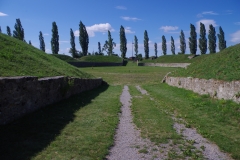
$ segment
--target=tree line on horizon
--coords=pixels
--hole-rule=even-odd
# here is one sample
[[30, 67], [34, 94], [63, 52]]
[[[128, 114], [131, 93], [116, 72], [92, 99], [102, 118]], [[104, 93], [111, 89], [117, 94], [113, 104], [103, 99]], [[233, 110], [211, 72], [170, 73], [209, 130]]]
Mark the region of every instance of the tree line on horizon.
[[[79, 43], [83, 51], [76, 50], [75, 40], [75, 36], [71, 27], [70, 30], [70, 43], [71, 47], [69, 51], [72, 55], [73, 58], [77, 58], [82, 56], [91, 55], [88, 51], [89, 37], [85, 25], [80, 20], [79, 27]], [[200, 22], [200, 38], [198, 39], [199, 43], [198, 46], [200, 50], [201, 54], [206, 54], [209, 48], [209, 53], [216, 53], [216, 32], [214, 27], [211, 23], [209, 26], [208, 39], [208, 48], [207, 47], [207, 42], [205, 25]], [[106, 51], [109, 56], [113, 55], [118, 56], [117, 54], [114, 54], [113, 50], [116, 45], [111, 36], [111, 33], [108, 29], [108, 39], [101, 49], [101, 42], [98, 42], [98, 52], [91, 53], [97, 55], [104, 55], [103, 52]], [[24, 38], [24, 30], [21, 23], [20, 19], [16, 19], [16, 22], [14, 28], [13, 35], [9, 26], [5, 29], [7, 30], [7, 35], [12, 36], [22, 41], [26, 42]], [[51, 46], [52, 54], [58, 54], [59, 50], [59, 41], [58, 28], [56, 22], [52, 22], [52, 31]], [[189, 47], [191, 54], [196, 55], [197, 49], [197, 35], [195, 27], [193, 24], [190, 24], [190, 28]], [[120, 39], [120, 49], [122, 58], [126, 58], [127, 46], [127, 41], [124, 28], [121, 24], [119, 33]], [[226, 42], [222, 28], [220, 25], [219, 30], [219, 34], [217, 34], [219, 42], [218, 41], [219, 50], [221, 51], [226, 48]], [[181, 30], [180, 35], [180, 51], [182, 51], [177, 54], [185, 54], [186, 50], [186, 43], [185, 36], [183, 30]], [[144, 46], [145, 58], [148, 59], [149, 57], [149, 39], [148, 34], [146, 29], [144, 32]], [[134, 46], [135, 56], [141, 58], [143, 54], [138, 54], [138, 40], [136, 34], [134, 37]], [[41, 31], [39, 32], [40, 50], [45, 51], [45, 44], [43, 35]], [[163, 34], [162, 39], [162, 49], [163, 55], [167, 55], [167, 44], [165, 36]], [[174, 40], [171, 35], [171, 51], [174, 56], [175, 54], [175, 49]], [[157, 57], [158, 50], [157, 49], [157, 44], [155, 41], [154, 46], [155, 57]], [[0, 33], [2, 33], [1, 26], [0, 27]], [[32, 45], [30, 40], [28, 44]]]

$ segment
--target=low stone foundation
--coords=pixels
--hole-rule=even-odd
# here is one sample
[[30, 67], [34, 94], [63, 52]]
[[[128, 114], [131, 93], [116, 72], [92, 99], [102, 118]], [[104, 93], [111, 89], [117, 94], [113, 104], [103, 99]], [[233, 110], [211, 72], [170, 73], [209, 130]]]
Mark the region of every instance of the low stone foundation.
[[176, 67], [185, 68], [192, 63], [138, 63], [138, 66], [153, 66], [168, 67]]
[[73, 95], [89, 90], [96, 88], [102, 84], [102, 78], [96, 79], [89, 79], [73, 78], [67, 77], [60, 76], [56, 77], [51, 77], [38, 79], [37, 77], [1, 77], [0, 80], [0, 125], [5, 124], [45, 106], [59, 101], [68, 98]]
[[194, 92], [201, 94], [208, 94], [212, 97], [218, 98], [219, 99], [232, 100], [238, 103], [240, 102], [240, 81], [236, 81], [226, 82], [226, 81], [210, 79], [210, 80], [195, 78], [187, 77], [189, 78], [181, 77], [170, 77], [166, 76], [164, 81], [169, 85], [171, 86], [175, 86], [179, 88], [184, 88], [188, 90], [192, 90]]

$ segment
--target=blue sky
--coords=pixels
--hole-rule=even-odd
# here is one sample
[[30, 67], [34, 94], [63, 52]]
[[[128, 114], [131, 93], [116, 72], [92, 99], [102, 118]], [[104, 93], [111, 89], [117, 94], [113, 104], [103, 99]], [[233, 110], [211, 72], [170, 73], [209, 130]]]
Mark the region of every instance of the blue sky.
[[[189, 53], [188, 40], [190, 29], [190, 23], [195, 25], [198, 37], [199, 39], [199, 28], [200, 22], [204, 23], [208, 34], [208, 27], [211, 23], [215, 28], [218, 34], [220, 25], [225, 33], [225, 38], [228, 46], [234, 45], [240, 42], [240, 0], [153, 0], [149, 1], [137, 0], [64, 0], [0, 0], [0, 25], [3, 33], [6, 33], [6, 26], [10, 27], [12, 32], [17, 18], [20, 18], [25, 32], [25, 38], [28, 43], [29, 39], [35, 47], [39, 48], [39, 30], [43, 33], [46, 46], [46, 52], [51, 53], [51, 45], [50, 47], [52, 22], [55, 21], [58, 27], [60, 42], [60, 49], [59, 54], [63, 54], [70, 55], [68, 51], [70, 47], [70, 27], [76, 32], [76, 49], [81, 50], [79, 43], [78, 36], [79, 22], [82, 21], [86, 26], [89, 36], [89, 52], [97, 51], [97, 43], [100, 42], [102, 46], [107, 38], [107, 31], [110, 30], [113, 38], [117, 45], [114, 49], [114, 52], [120, 55], [119, 44], [120, 40], [119, 35], [120, 26], [123, 25], [125, 29], [127, 40], [127, 57], [132, 55], [132, 41], [135, 35], [137, 36], [139, 45], [139, 53], [144, 54], [143, 40], [144, 38], [144, 30], [147, 30], [149, 38], [150, 56], [154, 56], [154, 43], [158, 43], [158, 56], [162, 54], [161, 43], [163, 34], [166, 38], [167, 42], [167, 54], [171, 54], [170, 45], [170, 37], [173, 36], [175, 42], [176, 52], [179, 52], [179, 40], [180, 30], [184, 31], [187, 44], [187, 48], [186, 53]], [[201, 53], [198, 48], [197, 53]]]

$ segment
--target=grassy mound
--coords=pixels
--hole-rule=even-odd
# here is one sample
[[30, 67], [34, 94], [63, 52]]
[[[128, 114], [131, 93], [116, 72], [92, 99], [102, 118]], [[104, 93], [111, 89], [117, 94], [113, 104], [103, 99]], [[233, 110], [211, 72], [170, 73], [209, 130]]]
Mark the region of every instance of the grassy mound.
[[78, 62], [78, 60], [71, 57], [67, 55], [57, 54], [51, 54], [51, 55], [60, 59], [67, 62]]
[[190, 59], [187, 57], [191, 55], [186, 55], [182, 54], [184, 55], [167, 55], [161, 56], [156, 59], [153, 60], [149, 59], [145, 59], [141, 62], [146, 63], [191, 63], [199, 60], [200, 59], [201, 59], [207, 55], [195, 57], [195, 58]]
[[99, 55], [96, 55], [92, 56], [85, 56], [80, 58], [79, 61], [90, 62], [109, 62], [120, 63], [122, 62], [122, 58], [115, 56], [105, 56]]
[[86, 78], [93, 78], [93, 76], [80, 70], [77, 68], [51, 55], [47, 54], [36, 48], [26, 43], [9, 36], [0, 33], [0, 65], [1, 63], [0, 75], [1, 77], [8, 76], [34, 76], [41, 77], [60, 76], [60, 75], [64, 76], [68, 76]]
[[186, 69], [181, 69], [176, 72], [172, 73], [171, 76], [192, 77], [196, 78], [213, 79], [226, 80], [224, 81], [240, 80], [240, 44], [238, 44], [233, 46], [229, 47], [218, 53], [209, 55], [205, 58], [199, 59], [200, 60], [194, 62], [185, 70]]

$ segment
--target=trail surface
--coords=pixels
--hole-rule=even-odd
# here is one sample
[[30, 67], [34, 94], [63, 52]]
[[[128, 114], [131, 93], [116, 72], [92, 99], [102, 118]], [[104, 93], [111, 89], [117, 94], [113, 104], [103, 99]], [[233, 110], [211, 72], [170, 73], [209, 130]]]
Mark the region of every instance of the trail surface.
[[[140, 131], [135, 128], [137, 127], [133, 124], [130, 106], [131, 104], [131, 96], [128, 90], [128, 86], [124, 86], [124, 87], [120, 100], [122, 104], [120, 120], [117, 131], [116, 132], [115, 138], [115, 142], [114, 146], [110, 149], [110, 153], [106, 158], [110, 160], [144, 160], [157, 159], [158, 155], [157, 155], [159, 150], [158, 148], [152, 149], [156, 147], [150, 140], [146, 139], [142, 139], [140, 135]], [[143, 152], [145, 153], [140, 153]], [[154, 158], [152, 157], [155, 156]]]

